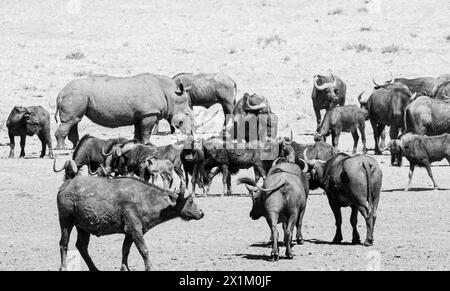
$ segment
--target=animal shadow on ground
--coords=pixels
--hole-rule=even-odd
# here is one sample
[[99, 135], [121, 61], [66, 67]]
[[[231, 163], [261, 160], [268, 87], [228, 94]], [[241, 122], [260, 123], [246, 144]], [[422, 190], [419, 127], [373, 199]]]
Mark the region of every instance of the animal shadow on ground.
[[326, 241], [315, 239], [306, 239], [305, 242], [318, 245], [338, 245], [347, 246], [351, 246], [360, 245], [358, 244], [354, 244], [350, 242], [342, 242], [338, 244], [334, 243], [331, 241]]
[[[432, 191], [436, 191], [431, 187], [427, 188], [411, 188], [407, 191], [410, 192], [419, 192]], [[406, 188], [398, 188], [396, 189], [383, 189], [382, 192], [386, 192], [390, 193], [395, 192], [404, 192], [404, 189]], [[446, 188], [438, 187], [436, 190], [440, 191], [443, 190], [450, 190], [449, 188]]]

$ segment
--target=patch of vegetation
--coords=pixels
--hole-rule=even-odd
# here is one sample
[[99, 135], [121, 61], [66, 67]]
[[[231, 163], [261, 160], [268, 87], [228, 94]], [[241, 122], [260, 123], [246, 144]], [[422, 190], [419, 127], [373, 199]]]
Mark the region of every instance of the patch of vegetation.
[[332, 10], [328, 12], [328, 15], [342, 15], [343, 11], [343, 9], [339, 8]]
[[368, 13], [368, 9], [365, 7], [361, 7], [357, 9], [357, 12], [362, 13]]
[[396, 45], [392, 44], [393, 45], [387, 46], [382, 48], [381, 52], [383, 53], [381, 54], [386, 54], [391, 53], [389, 54], [397, 53], [401, 51], [401, 47], [400, 47]]
[[353, 50], [357, 52], [357, 53], [366, 52], [370, 52], [373, 50], [370, 47], [364, 44], [358, 43], [360, 44], [350, 44], [346, 46], [342, 49], [344, 51]]
[[91, 72], [93, 71], [83, 71], [85, 70], [81, 71], [75, 72], [73, 74], [74, 77], [92, 77], [96, 75]]
[[275, 34], [271, 36], [266, 38], [262, 37], [258, 37], [257, 42], [257, 44], [262, 46], [264, 48], [269, 46], [272, 44], [281, 45], [282, 43], [286, 43], [286, 40], [282, 39], [278, 34]]
[[66, 55], [66, 59], [71, 60], [79, 60], [85, 58], [85, 54], [80, 50], [76, 50], [76, 51], [70, 53]]
[[291, 60], [290, 56], [286, 56], [283, 58], [283, 62], [285, 63], [290, 61]]
[[449, 34], [446, 38], [447, 41], [450, 41], [450, 36]]
[[368, 26], [362, 26], [360, 29], [361, 32], [367, 32], [372, 30], [372, 28]]
[[231, 47], [229, 51], [229, 54], [234, 54], [238, 51], [233, 47]]
[[28, 85], [23, 85], [22, 89], [28, 91], [36, 91], [37, 89], [37, 87], [36, 86], [27, 84]]

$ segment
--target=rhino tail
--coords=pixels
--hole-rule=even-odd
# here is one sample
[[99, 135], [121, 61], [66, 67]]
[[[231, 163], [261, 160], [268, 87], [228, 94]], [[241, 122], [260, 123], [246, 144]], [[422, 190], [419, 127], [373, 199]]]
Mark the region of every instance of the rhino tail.
[[55, 118], [56, 123], [58, 123], [57, 115], [59, 111], [60, 103], [62, 92], [60, 92], [57, 97], [56, 100], [56, 110], [54, 116], [54, 120]]

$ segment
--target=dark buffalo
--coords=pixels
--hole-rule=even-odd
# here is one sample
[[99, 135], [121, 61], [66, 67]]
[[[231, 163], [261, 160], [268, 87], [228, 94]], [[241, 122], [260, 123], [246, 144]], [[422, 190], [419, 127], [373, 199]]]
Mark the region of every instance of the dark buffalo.
[[329, 76], [316, 75], [314, 78], [314, 85], [311, 96], [317, 122], [317, 129], [321, 123], [321, 115], [320, 111], [324, 109], [327, 111], [336, 106], [341, 106], [345, 105], [346, 95], [346, 84], [338, 77], [332, 74]]
[[445, 158], [450, 164], [450, 135], [446, 133], [438, 136], [425, 136], [409, 133], [402, 134], [398, 139], [392, 141], [388, 146], [391, 150], [391, 154], [399, 167], [402, 163], [401, 162], [402, 156], [406, 157], [410, 164], [409, 177], [408, 184], [404, 191], [408, 191], [410, 187], [415, 166], [425, 167], [434, 185], [434, 189], [438, 188], [433, 176], [431, 169], [431, 163], [443, 160]]
[[205, 196], [207, 193], [207, 188], [204, 186], [203, 179], [205, 175], [203, 168], [203, 166], [205, 159], [205, 153], [202, 140], [196, 141], [190, 137], [186, 142], [184, 147], [180, 155], [184, 170], [186, 183], [189, 185], [189, 175], [191, 175], [191, 184], [192, 182], [191, 191], [192, 195], [195, 195], [196, 184], [203, 188], [203, 195]]
[[220, 141], [204, 142], [204, 148], [206, 149], [205, 160], [203, 167], [204, 171], [208, 175], [206, 179], [208, 184], [210, 184], [212, 179], [218, 172], [210, 172], [213, 168], [218, 167], [218, 171], [221, 171], [223, 178], [223, 195], [231, 195], [231, 175], [235, 174], [241, 169], [246, 169], [253, 167], [255, 174], [256, 182], [261, 177], [265, 180], [267, 171], [270, 169], [270, 164], [268, 167], [264, 166], [268, 164], [263, 161], [274, 161], [278, 156], [279, 143], [260, 142], [256, 141], [248, 143], [228, 143]]
[[417, 93], [417, 96], [432, 96], [433, 88], [437, 78], [429, 77], [422, 77], [410, 79], [406, 78], [394, 78], [391, 72], [391, 80], [387, 81], [382, 84], [377, 83], [374, 78], [373, 80], [375, 90], [391, 85], [397, 82], [406, 85], [412, 93]]
[[[358, 97], [361, 107], [367, 110], [369, 114], [369, 117], [373, 130], [375, 142], [375, 155], [382, 155], [379, 142], [381, 134], [384, 132], [385, 126], [390, 126], [390, 136], [391, 140], [397, 138], [400, 130], [404, 131], [404, 114], [406, 106], [412, 101], [414, 100], [417, 94], [412, 94], [406, 85], [399, 83], [394, 83], [394, 84], [384, 87], [378, 89], [373, 92], [367, 101], [363, 101], [361, 97], [362, 94]], [[381, 148], [385, 147], [382, 143]]]
[[358, 210], [366, 220], [367, 234], [364, 245], [369, 246], [373, 244], [373, 235], [376, 218], [376, 213], [378, 205], [382, 183], [382, 172], [376, 160], [370, 157], [360, 155], [352, 157], [346, 154], [340, 153], [335, 156], [326, 162], [317, 160], [306, 160], [311, 168], [310, 189], [319, 188], [324, 189], [327, 195], [329, 203], [334, 214], [336, 222], [336, 233], [332, 243], [341, 243], [343, 239], [341, 229], [342, 220], [340, 208], [350, 206], [352, 210], [350, 220], [353, 230], [353, 235], [352, 244], [360, 244], [360, 238], [357, 228]]
[[157, 121], [163, 118], [168, 120], [172, 126], [178, 127], [184, 132], [191, 132], [192, 122], [192, 109], [189, 103], [189, 87], [185, 87], [181, 80], [153, 74], [142, 74], [124, 78], [104, 76], [88, 78], [75, 80], [66, 85], [58, 95], [55, 116], [59, 112], [61, 123], [55, 134], [58, 143], [57, 149], [63, 148], [66, 135], [75, 147], [78, 142], [78, 124], [85, 115], [93, 122], [102, 126], [113, 128], [124, 126], [135, 125], [135, 138], [144, 143], [148, 142], [153, 128]]
[[233, 125], [230, 130], [231, 139], [235, 139], [239, 142], [246, 141], [248, 142], [257, 140], [264, 141], [268, 138], [277, 138], [278, 117], [272, 111], [269, 103], [266, 97], [256, 94], [251, 94], [245, 93], [243, 97], [237, 102], [233, 110]]
[[25, 157], [25, 148], [26, 136], [32, 136], [36, 134], [39, 138], [42, 144], [42, 148], [40, 158], [44, 157], [46, 153], [46, 146], [49, 150], [49, 157], [53, 159], [53, 154], [50, 130], [50, 115], [43, 107], [39, 106], [21, 107], [23, 106], [15, 106], [8, 117], [6, 125], [8, 129], [8, 133], [10, 141], [10, 151], [9, 158], [14, 158], [15, 139], [14, 141], [15, 136], [20, 136], [20, 146], [21, 148], [20, 157]]
[[122, 137], [111, 139], [105, 140], [94, 137], [88, 134], [83, 136], [77, 145], [74, 151], [72, 158], [75, 162], [77, 167], [80, 168], [85, 165], [89, 165], [90, 169], [98, 169], [101, 165], [105, 165], [105, 158], [103, 154], [104, 149], [108, 149], [114, 146], [114, 145], [126, 143], [128, 140]]
[[337, 154], [336, 149], [331, 145], [325, 142], [320, 141], [313, 144], [300, 144], [294, 141], [289, 144], [294, 150], [295, 154], [296, 162], [299, 166], [302, 166], [302, 162], [301, 160], [305, 159], [304, 154], [305, 149], [308, 149], [307, 153], [308, 155], [307, 159], [312, 159], [327, 160]]
[[425, 97], [420, 97], [406, 107], [405, 112], [405, 121], [406, 131], [418, 134], [431, 136], [446, 133], [450, 133], [450, 100], [438, 100]]
[[359, 138], [357, 130], [359, 130], [362, 139], [363, 147], [363, 153], [367, 153], [365, 130], [365, 121], [368, 117], [368, 112], [364, 109], [359, 108], [355, 105], [346, 105], [333, 108], [327, 112], [315, 136], [315, 142], [320, 141], [331, 133], [332, 139], [332, 144], [334, 148], [339, 149], [339, 139], [341, 132], [351, 132], [354, 140], [353, 153], [356, 153]]
[[91, 272], [97, 269], [88, 253], [88, 247], [90, 235], [102, 236], [119, 233], [125, 235], [122, 251], [122, 261], [121, 270], [129, 270], [127, 260], [131, 245], [135, 244], [144, 260], [145, 269], [150, 270], [150, 264], [148, 252], [143, 235], [153, 227], [168, 220], [179, 217], [185, 220], [196, 219], [201, 219], [204, 215], [202, 211], [197, 209], [192, 197], [184, 197], [184, 186], [176, 193], [159, 188], [141, 180], [128, 177], [110, 179], [93, 177], [78, 176], [73, 179], [65, 181], [60, 188], [57, 197], [57, 202], [61, 232], [60, 248], [61, 256], [61, 265], [60, 270], [66, 270], [66, 257], [71, 230], [75, 226], [78, 234], [76, 246]]
[[123, 144], [113, 146], [108, 153], [103, 153], [106, 158], [106, 170], [109, 175], [114, 172], [123, 175], [128, 175], [129, 173], [133, 173], [142, 179], [149, 180], [152, 174], [148, 170], [149, 160], [155, 158], [157, 151], [157, 147], [152, 145], [144, 145], [134, 140]]
[[221, 72], [217, 73], [205, 73], [199, 74], [185, 73], [181, 73], [174, 76], [173, 79], [180, 79], [185, 86], [191, 86], [190, 94], [190, 98], [192, 106], [202, 106], [208, 108], [217, 103], [221, 104], [225, 115], [231, 114], [236, 103], [236, 94], [237, 88], [236, 84], [232, 79]]
[[[294, 226], [298, 227], [296, 236], [297, 244], [303, 244], [303, 239], [301, 229], [309, 191], [308, 181], [298, 165], [291, 163], [282, 162], [273, 166], [269, 172], [262, 188], [257, 186], [254, 180], [247, 178], [243, 178], [239, 179], [239, 184], [244, 183], [249, 191], [253, 201], [253, 206], [249, 216], [255, 221], [261, 217], [265, 217], [273, 237], [272, 244], [271, 261], [275, 261], [279, 259], [278, 240], [279, 236], [277, 228], [277, 223], [283, 223], [284, 235], [284, 243], [286, 247], [286, 256], [289, 260], [293, 258], [291, 242], [292, 240]], [[304, 164], [306, 172], [308, 167]]]
[[450, 96], [450, 74], [446, 74], [439, 76], [436, 81], [432, 90], [432, 94], [430, 96], [433, 98], [442, 100], [443, 99], [448, 99]]

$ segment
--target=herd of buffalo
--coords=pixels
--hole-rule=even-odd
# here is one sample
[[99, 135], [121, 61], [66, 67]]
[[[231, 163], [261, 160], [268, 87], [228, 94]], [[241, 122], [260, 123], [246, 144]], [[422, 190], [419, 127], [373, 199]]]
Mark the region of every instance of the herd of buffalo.
[[[204, 215], [194, 202], [195, 186], [202, 187], [204, 196], [208, 194], [212, 180], [220, 173], [222, 177], [224, 196], [232, 193], [231, 176], [242, 169], [254, 168], [255, 179], [241, 177], [237, 182], [246, 186], [254, 203], [250, 215], [252, 219], [265, 218], [271, 230], [271, 261], [279, 260], [277, 223], [283, 223], [286, 258], [292, 258], [292, 238], [295, 225], [297, 245], [303, 243], [301, 228], [310, 189], [322, 188], [326, 194], [337, 224], [333, 243], [341, 243], [343, 239], [341, 228], [342, 220], [340, 207], [351, 207], [352, 244], [361, 244], [356, 222], [359, 212], [366, 220], [367, 233], [364, 245], [372, 246], [375, 221], [382, 183], [382, 172], [375, 158], [367, 156], [365, 122], [370, 119], [375, 139], [375, 155], [381, 155], [383, 150], [391, 150], [391, 165], [402, 166], [402, 156], [407, 158], [410, 164], [408, 191], [415, 166], [425, 167], [436, 188], [430, 166], [432, 162], [450, 158], [450, 75], [443, 75], [437, 78], [426, 77], [413, 79], [395, 78], [380, 84], [373, 80], [374, 87], [360, 94], [358, 98], [360, 105], [345, 105], [347, 87], [342, 79], [334, 75], [314, 77], [312, 100], [317, 120], [317, 130], [312, 144], [299, 144], [291, 137], [277, 137], [278, 119], [265, 96], [246, 93], [240, 100], [236, 100], [237, 87], [234, 81], [223, 73], [203, 74], [180, 73], [172, 78], [153, 74], [142, 74], [130, 77], [113, 77], [102, 75], [72, 81], [63, 88], [57, 97], [55, 119], [60, 124], [55, 133], [57, 144], [55, 150], [64, 149], [67, 136], [74, 148], [72, 159], [58, 166], [55, 159], [52, 167], [55, 172], [65, 171], [64, 180], [57, 195], [57, 202], [61, 232], [60, 248], [61, 256], [61, 270], [65, 270], [68, 244], [72, 228], [76, 227], [78, 235], [76, 246], [90, 270], [97, 270], [88, 253], [89, 235], [99, 236], [117, 233], [125, 234], [122, 251], [122, 270], [128, 270], [127, 260], [130, 248], [133, 242], [143, 258], [146, 270], [152, 268], [143, 235], [151, 228], [172, 218], [201, 219]], [[12, 109], [7, 121], [10, 144], [10, 158], [14, 158], [15, 136], [20, 136], [21, 157], [25, 156], [25, 136], [37, 135], [42, 143], [41, 157], [45, 157], [47, 146], [50, 158], [54, 158], [50, 132], [50, 115], [42, 106], [16, 107]], [[221, 130], [215, 137], [199, 138], [193, 130], [193, 106], [208, 107], [220, 103], [226, 118]], [[99, 125], [111, 128], [134, 125], [134, 139], [117, 138], [106, 140], [87, 135], [79, 139], [78, 124], [84, 116]], [[150, 143], [150, 137], [161, 118], [170, 123], [172, 133], [178, 130], [185, 134], [186, 139], [166, 146], [156, 146]], [[342, 132], [351, 132], [354, 141], [353, 156], [339, 152], [339, 137]], [[363, 143], [363, 154], [356, 155], [359, 138], [358, 131]], [[385, 145], [385, 126], [390, 126], [390, 143]], [[173, 191], [173, 171], [177, 174], [180, 185]], [[153, 185], [158, 177], [162, 179], [164, 187]], [[90, 175], [78, 175], [85, 165]], [[330, 134], [332, 139], [332, 145], [325, 143]], [[327, 110], [322, 121], [321, 110]]]

